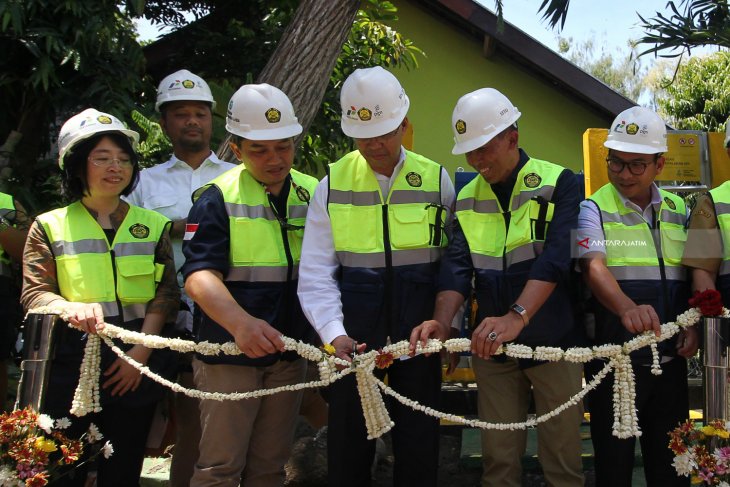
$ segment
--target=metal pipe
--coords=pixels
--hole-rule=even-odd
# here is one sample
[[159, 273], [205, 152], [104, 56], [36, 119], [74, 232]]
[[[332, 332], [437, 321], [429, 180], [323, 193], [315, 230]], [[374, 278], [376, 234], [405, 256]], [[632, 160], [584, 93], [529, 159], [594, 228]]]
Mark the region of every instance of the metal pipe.
[[58, 319], [58, 315], [40, 314], [29, 314], [25, 321], [23, 332], [23, 359], [20, 366], [21, 374], [15, 406], [16, 410], [30, 405], [37, 411], [42, 411], [45, 395], [50, 374], [55, 342], [55, 324]]
[[714, 419], [728, 420], [727, 396], [728, 388], [727, 384], [728, 364], [728, 332], [730, 328], [730, 319], [717, 317], [705, 317], [704, 356], [705, 371], [704, 376], [704, 385], [705, 397], [703, 413], [703, 417], [705, 424]]

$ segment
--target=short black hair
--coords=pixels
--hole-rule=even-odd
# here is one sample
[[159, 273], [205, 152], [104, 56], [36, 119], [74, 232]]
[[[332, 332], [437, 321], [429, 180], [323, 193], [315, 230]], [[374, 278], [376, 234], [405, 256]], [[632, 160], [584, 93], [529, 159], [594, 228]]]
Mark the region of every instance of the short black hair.
[[130, 156], [133, 166], [132, 176], [129, 184], [122, 190], [121, 195], [126, 196], [130, 194], [136, 186], [139, 180], [139, 171], [138, 158], [128, 137], [120, 132], [113, 131], [96, 134], [74, 146], [64, 157], [64, 168], [62, 174], [62, 187], [65, 195], [72, 200], [79, 200], [88, 194], [87, 167], [87, 160], [89, 155], [103, 137], [108, 137], [117, 145]]

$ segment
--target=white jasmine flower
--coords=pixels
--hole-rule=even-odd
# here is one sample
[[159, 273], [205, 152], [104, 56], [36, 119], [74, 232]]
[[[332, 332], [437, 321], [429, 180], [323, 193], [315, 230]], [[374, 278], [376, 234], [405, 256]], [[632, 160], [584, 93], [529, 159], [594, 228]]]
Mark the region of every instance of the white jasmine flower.
[[98, 428], [93, 422], [89, 426], [87, 439], [89, 443], [94, 443], [102, 439], [103, 437]]
[[57, 419], [55, 424], [55, 428], [60, 430], [64, 430], [70, 427], [71, 426], [71, 422], [68, 418], [64, 417], [59, 419]]
[[38, 427], [42, 429], [46, 434], [50, 434], [53, 427], [54, 423], [53, 419], [49, 416], [45, 414], [39, 414], [37, 422]]
[[105, 459], [108, 459], [114, 452], [112, 445], [109, 441], [107, 441], [102, 448], [102, 453]]

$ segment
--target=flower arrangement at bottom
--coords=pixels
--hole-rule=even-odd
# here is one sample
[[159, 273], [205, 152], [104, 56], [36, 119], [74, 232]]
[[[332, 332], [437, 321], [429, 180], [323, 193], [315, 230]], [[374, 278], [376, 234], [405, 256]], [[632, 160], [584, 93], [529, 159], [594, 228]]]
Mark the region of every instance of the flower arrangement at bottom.
[[0, 415], [0, 487], [41, 487], [64, 475], [68, 470], [62, 467], [77, 467], [101, 454], [107, 458], [114, 452], [111, 445], [108, 441], [93, 455], [82, 462], [77, 464], [83, 455], [85, 443], [92, 444], [99, 442], [103, 437], [96, 426], [91, 424], [88, 431], [78, 439], [70, 439], [62, 432], [72, 424], [68, 418], [54, 420], [47, 415], [38, 413], [29, 407], [20, 410], [16, 410]]
[[691, 476], [691, 484], [696, 485], [730, 487], [730, 422], [719, 420], [713, 420], [704, 426], [698, 423], [688, 420], [669, 433], [670, 438], [669, 447], [675, 455], [673, 465], [679, 476]]

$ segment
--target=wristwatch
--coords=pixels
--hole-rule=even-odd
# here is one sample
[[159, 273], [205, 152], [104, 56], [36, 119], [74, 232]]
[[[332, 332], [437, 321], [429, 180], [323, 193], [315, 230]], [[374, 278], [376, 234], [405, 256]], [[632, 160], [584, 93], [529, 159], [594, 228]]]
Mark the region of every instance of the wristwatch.
[[510, 306], [510, 311], [512, 311], [518, 314], [519, 314], [522, 319], [524, 326], [527, 326], [529, 322], [529, 317], [527, 312], [525, 308], [522, 306], [516, 303], [515, 303]]

